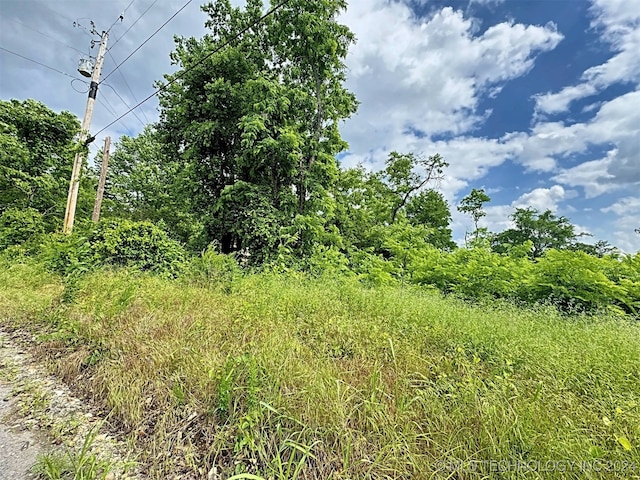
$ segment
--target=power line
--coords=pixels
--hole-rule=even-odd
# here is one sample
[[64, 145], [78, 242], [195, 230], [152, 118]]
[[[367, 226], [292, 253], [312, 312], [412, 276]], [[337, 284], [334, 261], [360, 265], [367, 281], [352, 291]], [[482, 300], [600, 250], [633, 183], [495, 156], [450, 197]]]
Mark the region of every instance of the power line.
[[196, 67], [200, 65], [209, 58], [220, 51], [232, 42], [241, 37], [245, 33], [254, 27], [288, 3], [291, 0], [284, 0], [274, 7], [253, 23], [242, 30], [232, 38], [228, 40], [208, 54], [189, 68], [181, 72], [177, 73], [175, 77], [148, 96], [128, 111], [99, 131], [93, 136], [95, 137], [124, 117], [159, 93], [163, 91]]
[[[123, 104], [124, 104], [125, 108], [129, 109], [131, 108], [119, 93], [117, 92], [113, 86], [105, 84], [105, 86], [108, 86], [113, 91]], [[141, 124], [144, 128], [146, 125], [138, 116], [135, 112], [132, 112], [136, 118]], [[147, 121], [147, 123], [151, 123], [148, 120]], [[133, 99], [136, 101], [138, 100]]]
[[[119, 73], [128, 89], [132, 96], [135, 102], [137, 102], [138, 101], [136, 97], [127, 80], [121, 70], [118, 70]], [[107, 51], [109, 55], [114, 62], [114, 64], [118, 64], [117, 63], [115, 59], [111, 53], [109, 49], [108, 51]], [[144, 111], [145, 110], [141, 110], [143, 115], [148, 123], [150, 123]], [[130, 108], [122, 98], [121, 99], [127, 108]], [[110, 86], [115, 93], [117, 94], [117, 93], [114, 88]]]
[[[106, 98], [107, 97], [104, 97], [104, 101], [99, 97], [97, 97], [97, 101], [112, 115], [116, 118], [117, 114], [115, 110], [111, 105]], [[124, 127], [126, 131], [130, 132], [132, 131], [121, 119], [117, 121]]]
[[136, 0], [131, 0], [131, 1], [127, 7], [125, 9], [113, 23], [109, 28], [107, 31], [108, 34], [113, 26], [115, 26], [119, 19], [120, 21], [124, 20], [124, 16], [127, 11], [131, 6], [134, 2]]
[[86, 56], [86, 53], [74, 47], [69, 45], [50, 35], [36, 29], [26, 24], [18, 19], [11, 19], [14, 21], [19, 23], [26, 28], [31, 30], [62, 45], [79, 53]]
[[19, 57], [36, 64], [66, 76], [75, 79], [84, 81], [83, 79], [69, 74], [55, 68], [49, 66], [40, 62], [27, 57], [20, 54], [7, 49], [3, 47], [0, 47], [0, 50], [2, 50]]
[[103, 82], [108, 78], [126, 62], [130, 58], [152, 38], [165, 26], [192, 2], [194, 0], [188, 0], [185, 4], [164, 23], [149, 37], [128, 56], [119, 64], [117, 65], [115, 69], [108, 74], [102, 81]]
[[157, 2], [159, 0], [154, 0], [147, 8], [131, 25], [118, 39], [116, 39], [114, 43], [109, 48], [109, 50], [114, 47], [138, 22]]
[[48, 10], [54, 14], [64, 19], [73, 23], [75, 21], [74, 20], [50, 8], [45, 4], [41, 4], [43, 5], [39, 5], [39, 8], [43, 8], [42, 7]]

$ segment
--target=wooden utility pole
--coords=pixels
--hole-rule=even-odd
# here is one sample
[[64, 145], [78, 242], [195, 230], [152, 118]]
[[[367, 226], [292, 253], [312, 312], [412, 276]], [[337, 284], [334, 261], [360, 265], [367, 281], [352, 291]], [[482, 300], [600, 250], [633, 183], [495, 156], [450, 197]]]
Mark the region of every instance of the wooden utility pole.
[[[108, 32], [104, 31], [102, 33], [99, 51], [94, 69], [92, 73], [91, 82], [81, 131], [79, 140], [82, 144], [87, 140], [89, 133], [93, 111], [98, 89], [102, 65], [105, 57], [108, 37]], [[71, 234], [73, 227], [77, 202], [82, 165], [84, 160], [84, 153], [78, 151], [75, 156], [64, 219], [63, 232], [67, 234]]]
[[110, 141], [111, 140], [108, 135], [105, 139], [105, 145], [104, 145], [102, 162], [101, 171], [92, 218], [92, 222], [98, 222], [100, 216], [101, 208], [105, 187], [109, 157]]

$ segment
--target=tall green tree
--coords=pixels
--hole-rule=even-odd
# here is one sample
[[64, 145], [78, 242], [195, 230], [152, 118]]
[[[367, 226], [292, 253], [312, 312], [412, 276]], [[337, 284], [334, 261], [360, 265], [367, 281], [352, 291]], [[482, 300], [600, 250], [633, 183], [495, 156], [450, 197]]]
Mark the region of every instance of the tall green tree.
[[265, 7], [261, 0], [248, 0], [245, 8], [233, 8], [228, 0], [219, 0], [202, 7], [209, 17], [206, 25], [211, 32], [201, 39], [179, 38], [171, 59], [181, 67], [175, 74], [166, 76], [166, 81], [175, 81], [160, 94], [161, 113], [160, 130], [169, 148], [169, 154], [187, 166], [192, 175], [194, 210], [205, 218], [207, 238], [219, 243], [223, 251], [247, 250], [257, 258], [259, 253], [273, 251], [279, 242], [281, 229], [301, 222], [295, 217], [332, 212], [330, 190], [339, 176], [335, 155], [347, 147], [338, 132], [338, 122], [355, 112], [357, 104], [354, 96], [343, 87], [345, 76], [344, 58], [354, 35], [335, 20], [347, 2], [334, 0], [292, 0], [259, 23]]
[[154, 223], [163, 223], [169, 233], [175, 238], [197, 250], [204, 247], [200, 237], [202, 225], [194, 215], [191, 194], [194, 188], [188, 170], [179, 162], [170, 158], [166, 153], [160, 137], [153, 126], [149, 126], [136, 137], [122, 136], [115, 146], [114, 152], [110, 157], [103, 209], [104, 216], [126, 218], [137, 221], [150, 221]]
[[[79, 119], [69, 112], [56, 113], [40, 102], [31, 99], [23, 101], [14, 100], [6, 101], [0, 100], [0, 214], [9, 208], [24, 209], [31, 208], [41, 213], [49, 229], [55, 229], [62, 221], [70, 179], [75, 147], [74, 138], [80, 131]], [[86, 175], [82, 178], [78, 206], [78, 218], [89, 217], [93, 204], [93, 180]]]
[[499, 233], [492, 239], [492, 248], [496, 251], [502, 253], [507, 251], [510, 247], [521, 245], [528, 241], [532, 242], [531, 256], [535, 259], [541, 257], [548, 249], [565, 249], [571, 246], [579, 235], [575, 234], [575, 228], [567, 218], [563, 216], [557, 217], [550, 209], [542, 213], [532, 207], [524, 209], [519, 207], [510, 217], [515, 224], [514, 228]]
[[407, 219], [413, 225], [426, 227], [428, 231], [426, 242], [442, 250], [452, 250], [456, 248], [456, 245], [452, 238], [452, 231], [449, 227], [451, 220], [451, 214], [448, 203], [440, 192], [432, 189], [421, 192], [415, 196], [407, 203], [406, 210]]
[[477, 244], [481, 236], [485, 235], [486, 239], [486, 229], [481, 229], [479, 226], [479, 220], [484, 217], [486, 213], [483, 208], [483, 204], [490, 202], [490, 197], [485, 193], [484, 189], [476, 189], [474, 188], [468, 195], [463, 198], [457, 208], [458, 211], [470, 215], [474, 223], [473, 241]]

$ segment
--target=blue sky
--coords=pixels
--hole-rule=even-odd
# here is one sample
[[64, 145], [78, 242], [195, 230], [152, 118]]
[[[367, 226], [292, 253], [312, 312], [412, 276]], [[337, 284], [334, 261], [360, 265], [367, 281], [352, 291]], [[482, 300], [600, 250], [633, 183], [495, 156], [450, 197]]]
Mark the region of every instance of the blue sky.
[[[359, 39], [347, 58], [348, 86], [362, 102], [358, 113], [342, 125], [342, 134], [351, 147], [340, 159], [344, 166], [360, 164], [378, 170], [391, 150], [429, 155], [439, 152], [451, 164], [440, 187], [452, 206], [454, 235], [460, 241], [472, 222], [455, 211], [455, 204], [473, 188], [486, 188], [492, 198], [483, 224], [495, 232], [509, 227], [508, 215], [517, 207], [548, 208], [571, 219], [580, 231], [586, 231], [627, 251], [640, 251], [640, 236], [633, 231], [640, 223], [640, 0], [352, 0], [340, 20], [351, 28]], [[100, 29], [110, 25], [131, 0], [96, 1], [92, 0], [0, 0], [0, 46], [74, 75], [79, 54], [68, 46], [86, 51], [91, 38], [79, 28], [73, 28], [73, 19], [87, 25], [91, 16]], [[129, 106], [153, 92], [152, 83], [173, 68], [169, 62], [173, 34], [202, 36], [204, 19], [195, 0], [131, 59], [108, 82]], [[0, 50], [0, 98], [37, 98], [53, 108], [82, 115], [86, 95], [74, 92], [84, 85]], [[123, 21], [112, 29], [112, 44], [150, 6], [149, 12], [111, 50], [116, 61], [123, 59], [187, 0], [134, 0]], [[100, 129], [128, 109], [112, 90], [101, 89], [92, 131]], [[113, 137], [137, 133], [145, 122], [157, 119], [155, 98], [138, 112], [139, 120], [130, 116], [105, 131]], [[110, 72], [116, 64], [108, 57], [104, 72]]]

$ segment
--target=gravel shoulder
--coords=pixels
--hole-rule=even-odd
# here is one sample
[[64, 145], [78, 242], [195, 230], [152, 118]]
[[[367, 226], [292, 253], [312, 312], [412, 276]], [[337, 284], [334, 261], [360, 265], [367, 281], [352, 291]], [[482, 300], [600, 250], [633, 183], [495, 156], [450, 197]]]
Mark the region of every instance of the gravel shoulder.
[[[32, 338], [20, 331], [12, 332], [0, 327], [0, 477], [4, 480], [27, 480], [42, 478], [29, 471], [40, 454], [68, 463], [71, 458], [78, 459], [81, 454], [99, 474], [98, 478], [132, 480], [145, 478], [138, 473], [135, 460], [125, 442], [119, 439], [116, 431], [110, 428], [106, 415], [85, 399], [79, 398], [65, 385], [34, 360], [27, 347]], [[83, 453], [83, 448], [88, 442], [90, 447]]]
[[15, 420], [12, 414], [16, 406], [16, 400], [13, 396], [10, 384], [4, 380], [0, 378], [0, 423], [0, 446], [0, 476], [6, 480], [29, 480], [38, 478], [35, 474], [31, 473], [31, 467], [36, 463], [37, 457], [47, 446], [44, 439], [37, 437], [32, 431], [22, 430], [20, 426], [14, 424]]

